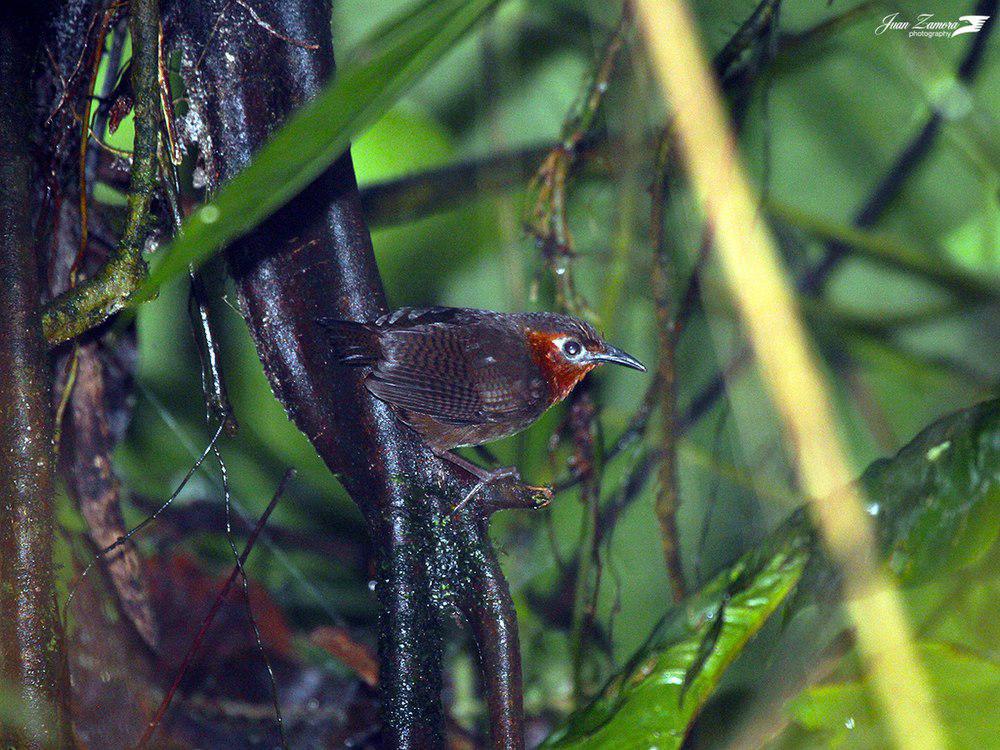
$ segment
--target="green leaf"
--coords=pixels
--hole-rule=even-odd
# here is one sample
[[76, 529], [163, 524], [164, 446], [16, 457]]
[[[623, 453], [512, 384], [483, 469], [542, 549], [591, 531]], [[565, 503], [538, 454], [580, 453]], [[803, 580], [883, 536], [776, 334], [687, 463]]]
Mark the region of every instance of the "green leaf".
[[[829, 576], [829, 562], [816, 553], [804, 508], [799, 510], [757, 551], [750, 553], [666, 618], [653, 633], [647, 645], [605, 688], [593, 704], [578, 712], [542, 746], [546, 748], [680, 748], [691, 723], [729, 665], [799, 581], [808, 562], [812, 577], [809, 586]], [[1000, 517], [1000, 399], [949, 415], [928, 427], [892, 458], [873, 463], [860, 478], [877, 524], [880, 547], [901, 583], [921, 583], [934, 574], [958, 569], [982, 558], [997, 539]], [[800, 604], [812, 597], [803, 580]]]
[[796, 514], [762, 548], [741, 558], [736, 565], [713, 580], [704, 590], [672, 613], [656, 629], [647, 644], [591, 705], [575, 714], [564, 728], [553, 734], [541, 747], [608, 750], [656, 747], [661, 750], [680, 748], [691, 722], [731, 662], [795, 586], [809, 557], [812, 537], [802, 514]]
[[151, 299], [163, 283], [204, 262], [224, 244], [251, 230], [317, 177], [323, 170], [348, 148], [351, 139], [375, 122], [435, 63], [443, 57], [485, 13], [498, 4], [499, 0], [425, 0], [412, 11], [387, 25], [337, 75], [323, 91], [294, 114], [269, 143], [258, 152], [249, 166], [217, 191], [212, 200], [193, 213], [185, 223], [181, 234], [163, 250], [145, 283], [134, 297], [135, 302]]
[[870, 504], [869, 511], [875, 516], [880, 545], [892, 571], [902, 584], [919, 584], [938, 574], [959, 569], [977, 561], [992, 547], [1000, 531], [1000, 400], [993, 400], [947, 416], [929, 426], [892, 458], [874, 462], [863, 474], [861, 482]]
[[[918, 650], [935, 696], [935, 702], [951, 747], [976, 749], [994, 746], [1000, 734], [1000, 711], [995, 697], [1000, 694], [1000, 665], [950, 644], [940, 643], [921, 643]], [[827, 683], [807, 689], [787, 704], [786, 710], [794, 723], [775, 744], [776, 749], [831, 747], [857, 749], [890, 747], [892, 743], [888, 729], [881, 720], [877, 704], [868, 688], [861, 681]]]

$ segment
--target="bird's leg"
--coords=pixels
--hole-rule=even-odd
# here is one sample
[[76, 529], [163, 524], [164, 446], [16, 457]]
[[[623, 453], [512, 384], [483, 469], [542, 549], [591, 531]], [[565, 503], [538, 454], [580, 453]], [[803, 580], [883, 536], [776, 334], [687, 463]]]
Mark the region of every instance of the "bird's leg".
[[503, 479], [513, 479], [518, 482], [520, 478], [516, 467], [500, 467], [485, 474], [470, 490], [465, 496], [452, 510], [449, 515], [453, 515], [463, 508], [477, 493], [492, 482]]
[[[455, 514], [467, 504], [478, 492], [491, 483], [502, 480], [512, 480], [519, 483], [521, 479], [519, 472], [515, 466], [500, 467], [492, 470], [484, 469], [449, 451], [443, 451], [438, 455], [468, 472], [477, 479], [476, 483], [458, 504], [454, 507], [449, 515]], [[537, 494], [541, 494], [551, 497], [551, 491], [543, 487], [528, 486], [529, 490]]]
[[512, 478], [519, 480], [519, 473], [516, 467], [511, 466], [507, 467], [501, 467], [491, 470], [485, 469], [465, 459], [456, 453], [449, 451], [440, 451], [438, 455], [464, 470], [479, 480], [485, 485], [495, 480], [503, 478]]

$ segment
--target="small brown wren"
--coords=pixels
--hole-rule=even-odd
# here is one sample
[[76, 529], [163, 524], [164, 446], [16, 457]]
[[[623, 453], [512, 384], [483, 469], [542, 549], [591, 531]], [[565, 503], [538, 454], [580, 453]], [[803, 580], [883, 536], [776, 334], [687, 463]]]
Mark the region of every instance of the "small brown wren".
[[530, 426], [550, 407], [565, 398], [582, 378], [599, 364], [610, 362], [645, 372], [645, 367], [634, 357], [606, 343], [591, 325], [571, 316], [544, 312], [508, 313], [474, 309], [437, 307], [424, 309], [402, 308], [368, 323], [329, 319], [318, 321], [330, 332], [333, 364], [368, 368], [363, 381], [367, 389], [377, 398], [389, 405], [396, 416], [422, 436], [435, 452], [464, 468], [480, 480], [456, 508], [462, 506], [489, 481], [517, 476], [516, 469], [504, 468], [489, 473], [452, 453], [453, 448], [478, 445], [512, 435]]

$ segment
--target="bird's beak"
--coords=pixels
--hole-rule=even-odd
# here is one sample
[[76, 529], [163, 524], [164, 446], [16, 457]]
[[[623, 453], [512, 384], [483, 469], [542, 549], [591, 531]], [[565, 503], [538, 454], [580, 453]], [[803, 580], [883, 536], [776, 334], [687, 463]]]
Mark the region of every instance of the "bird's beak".
[[605, 345], [604, 351], [592, 353], [590, 357], [591, 361], [600, 363], [605, 362], [618, 364], [627, 367], [644, 372], [646, 371], [646, 367], [638, 360], [629, 354], [617, 348], [610, 345]]

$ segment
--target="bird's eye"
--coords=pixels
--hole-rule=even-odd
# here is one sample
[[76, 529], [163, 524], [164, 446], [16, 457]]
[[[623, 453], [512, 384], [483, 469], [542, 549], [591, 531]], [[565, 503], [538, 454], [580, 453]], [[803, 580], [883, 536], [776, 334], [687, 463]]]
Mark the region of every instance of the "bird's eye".
[[575, 357], [582, 351], [582, 347], [580, 343], [574, 340], [568, 340], [562, 345], [562, 349], [565, 354], [570, 357]]

